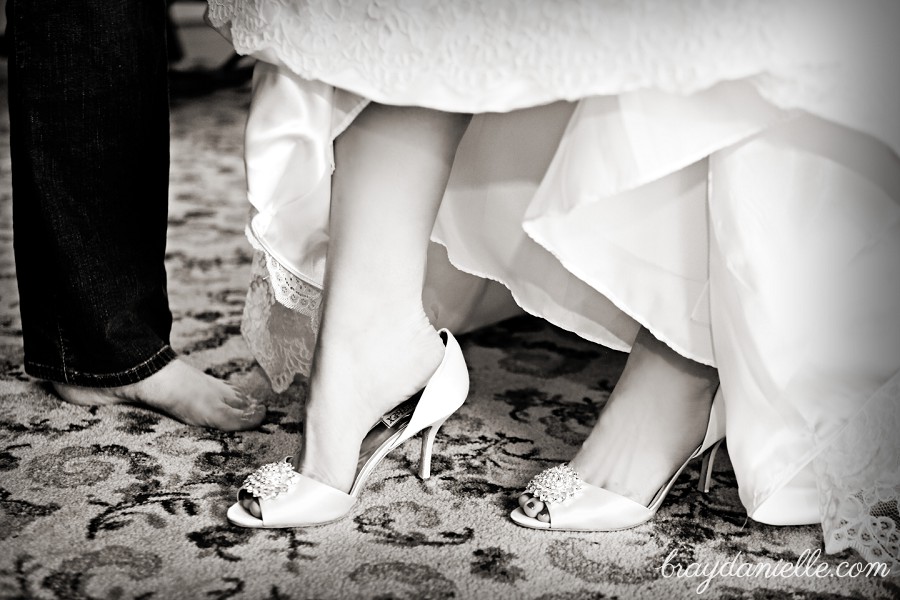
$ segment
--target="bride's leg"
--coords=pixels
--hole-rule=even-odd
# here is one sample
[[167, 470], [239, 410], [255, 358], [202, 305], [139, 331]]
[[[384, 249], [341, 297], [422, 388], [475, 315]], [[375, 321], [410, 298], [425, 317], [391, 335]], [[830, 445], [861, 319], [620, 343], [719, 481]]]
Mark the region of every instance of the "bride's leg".
[[[718, 375], [714, 368], [697, 363], [680, 355], [657, 339], [645, 329], [640, 330], [622, 375], [590, 434], [570, 464], [587, 482], [630, 498], [647, 506], [659, 489], [702, 442], [706, 429], [713, 396], [718, 383]], [[518, 500], [527, 516], [549, 521], [543, 503], [524, 493]]]
[[[333, 179], [329, 245], [322, 321], [310, 378], [303, 439], [294, 462], [303, 474], [348, 492], [355, 476], [360, 444], [370, 427], [385, 413], [422, 388], [443, 358], [443, 343], [425, 315], [422, 298], [428, 243], [456, 150], [470, 116], [416, 108], [370, 104], [335, 142], [335, 173]], [[259, 513], [255, 503], [245, 499], [245, 507], [256, 517]]]

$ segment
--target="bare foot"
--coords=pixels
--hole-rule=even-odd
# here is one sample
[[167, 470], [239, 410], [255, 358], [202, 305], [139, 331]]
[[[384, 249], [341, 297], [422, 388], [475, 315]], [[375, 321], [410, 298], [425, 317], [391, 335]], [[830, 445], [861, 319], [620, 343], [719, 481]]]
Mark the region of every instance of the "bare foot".
[[266, 414], [265, 406], [248, 397], [230, 385], [198, 370], [180, 359], [175, 359], [153, 375], [136, 383], [119, 387], [95, 388], [53, 383], [54, 389], [63, 400], [74, 404], [87, 406], [129, 403], [145, 406], [162, 412], [186, 424], [229, 431], [235, 431], [252, 429], [260, 425]]
[[[643, 329], [637, 339], [622, 375], [593, 429], [569, 465], [588, 483], [617, 493], [647, 506], [659, 490], [702, 442], [706, 432], [713, 396], [718, 384], [717, 370], [680, 356]], [[519, 504], [527, 516], [546, 522], [551, 519], [542, 502], [526, 493], [519, 496]]]
[[[345, 492], [349, 491], [356, 477], [364, 439], [374, 424], [385, 414], [423, 389], [443, 359], [445, 345], [423, 313], [420, 318], [403, 325], [396, 320], [385, 320], [383, 328], [371, 322], [365, 334], [353, 334], [349, 331], [330, 331], [327, 344], [321, 336], [310, 380], [310, 392], [307, 406], [302, 443], [293, 460], [296, 471]], [[242, 491], [240, 497], [241, 505], [256, 518], [261, 518], [257, 499]], [[366, 439], [366, 448], [379, 441]]]

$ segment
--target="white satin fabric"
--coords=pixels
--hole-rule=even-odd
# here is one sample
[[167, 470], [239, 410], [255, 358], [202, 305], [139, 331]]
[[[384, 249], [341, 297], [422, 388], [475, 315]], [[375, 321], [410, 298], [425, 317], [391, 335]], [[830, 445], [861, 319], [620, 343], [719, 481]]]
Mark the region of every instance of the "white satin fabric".
[[711, 328], [727, 409], [729, 454], [735, 466], [741, 499], [752, 518], [774, 524], [814, 523], [822, 520], [830, 552], [853, 544], [869, 559], [898, 563], [897, 499], [900, 492], [900, 340], [900, 161], [895, 153], [874, 139], [807, 115], [710, 157], [710, 250]]
[[[418, 11], [413, 4], [382, 2], [367, 17], [353, 13], [356, 33], [374, 56], [322, 51], [341, 47], [343, 26], [327, 24], [354, 3], [275, 2], [260, 14], [258, 2], [218, 2], [219, 25], [231, 28], [238, 48], [272, 62], [257, 66], [246, 146], [249, 195], [256, 212], [247, 231], [259, 254], [244, 321], [244, 334], [277, 388], [309, 368], [328, 236], [328, 204], [333, 165], [331, 143], [370, 99], [477, 112], [462, 141], [432, 237], [424, 303], [437, 325], [460, 331], [524, 310], [601, 344], [627, 351], [641, 324], [686, 357], [719, 367], [727, 417], [727, 444], [748, 515], [771, 524], [823, 523], [828, 551], [854, 546], [869, 559], [897, 563], [898, 551], [900, 332], [900, 199], [897, 119], [899, 77], [888, 59], [896, 44], [897, 4], [823, 2], [805, 14], [806, 3], [678, 3], [673, 29], [692, 23], [695, 38], [667, 31], [644, 3], [593, 3], [586, 14], [561, 6], [559, 23], [570, 23], [573, 47], [587, 39], [618, 40], [617, 54], [600, 51], [591, 60], [562, 62], [565, 87], [556, 97], [516, 83], [533, 64], [498, 48], [495, 63], [465, 54], [471, 85], [427, 86], [437, 71], [447, 82], [462, 81], [443, 55], [417, 80], [418, 67], [361, 68], [380, 57], [387, 60], [403, 39], [420, 44], [432, 26], [403, 16]], [[479, 87], [484, 68], [510, 82], [498, 100]], [[617, 18], [605, 21], [595, 7], [613, 8]], [[571, 25], [571, 19], [593, 19], [594, 29]], [[409, 63], [430, 56], [426, 43]], [[489, 48], [492, 41], [474, 36], [471, 43]]]

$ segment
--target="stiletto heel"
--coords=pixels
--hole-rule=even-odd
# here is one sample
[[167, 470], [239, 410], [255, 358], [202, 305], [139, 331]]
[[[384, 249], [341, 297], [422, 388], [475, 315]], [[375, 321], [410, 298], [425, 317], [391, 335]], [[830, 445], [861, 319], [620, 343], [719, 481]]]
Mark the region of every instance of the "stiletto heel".
[[700, 489], [708, 491], [715, 454], [724, 439], [725, 433], [725, 419], [723, 403], [718, 393], [712, 404], [706, 434], [702, 443], [660, 489], [648, 505], [643, 505], [628, 498], [585, 482], [569, 465], [565, 464], [547, 469], [537, 475], [524, 490], [543, 502], [551, 519], [546, 522], [527, 516], [521, 507], [514, 510], [510, 516], [515, 523], [529, 528], [571, 531], [615, 531], [635, 527], [649, 520], [656, 514], [665, 498], [682, 472], [693, 459], [703, 456], [700, 478]]
[[445, 344], [445, 353], [441, 363], [421, 392], [386, 415], [373, 428], [363, 445], [370, 442], [349, 494], [296, 472], [288, 459], [262, 466], [245, 480], [242, 489], [257, 499], [262, 518], [255, 518], [240, 504], [240, 500], [229, 508], [227, 518], [234, 525], [250, 528], [273, 528], [306, 527], [325, 524], [342, 518], [350, 512], [370, 475], [385, 456], [424, 429], [419, 476], [426, 480], [429, 476], [432, 451], [435, 437], [439, 428], [464, 402], [469, 390], [468, 371], [459, 345], [450, 332], [442, 328], [439, 332]]
[[423, 480], [429, 479], [431, 475], [431, 461], [433, 446], [437, 433], [444, 422], [443, 420], [434, 424], [423, 432], [421, 450], [419, 473], [419, 477]]
[[710, 488], [711, 481], [714, 463], [717, 452], [719, 448], [724, 441], [724, 438], [718, 441], [704, 453], [702, 461], [698, 483], [698, 490], [704, 493], [708, 493]]

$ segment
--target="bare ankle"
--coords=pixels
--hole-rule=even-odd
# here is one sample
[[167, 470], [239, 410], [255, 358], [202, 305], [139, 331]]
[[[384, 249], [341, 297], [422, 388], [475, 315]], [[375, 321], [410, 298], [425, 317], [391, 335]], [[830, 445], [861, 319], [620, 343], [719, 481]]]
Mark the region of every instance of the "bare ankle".
[[[425, 319], [411, 327], [386, 328], [379, 334], [370, 333], [362, 337], [346, 338], [332, 335], [325, 339], [324, 331], [317, 348], [310, 380], [310, 392], [307, 406], [302, 451], [297, 453], [303, 474], [343, 490], [353, 479], [355, 463], [359, 455], [359, 445], [372, 426], [386, 413], [406, 400], [424, 387], [443, 358], [443, 343], [437, 333]], [[335, 448], [336, 439], [342, 440], [343, 447]]]

